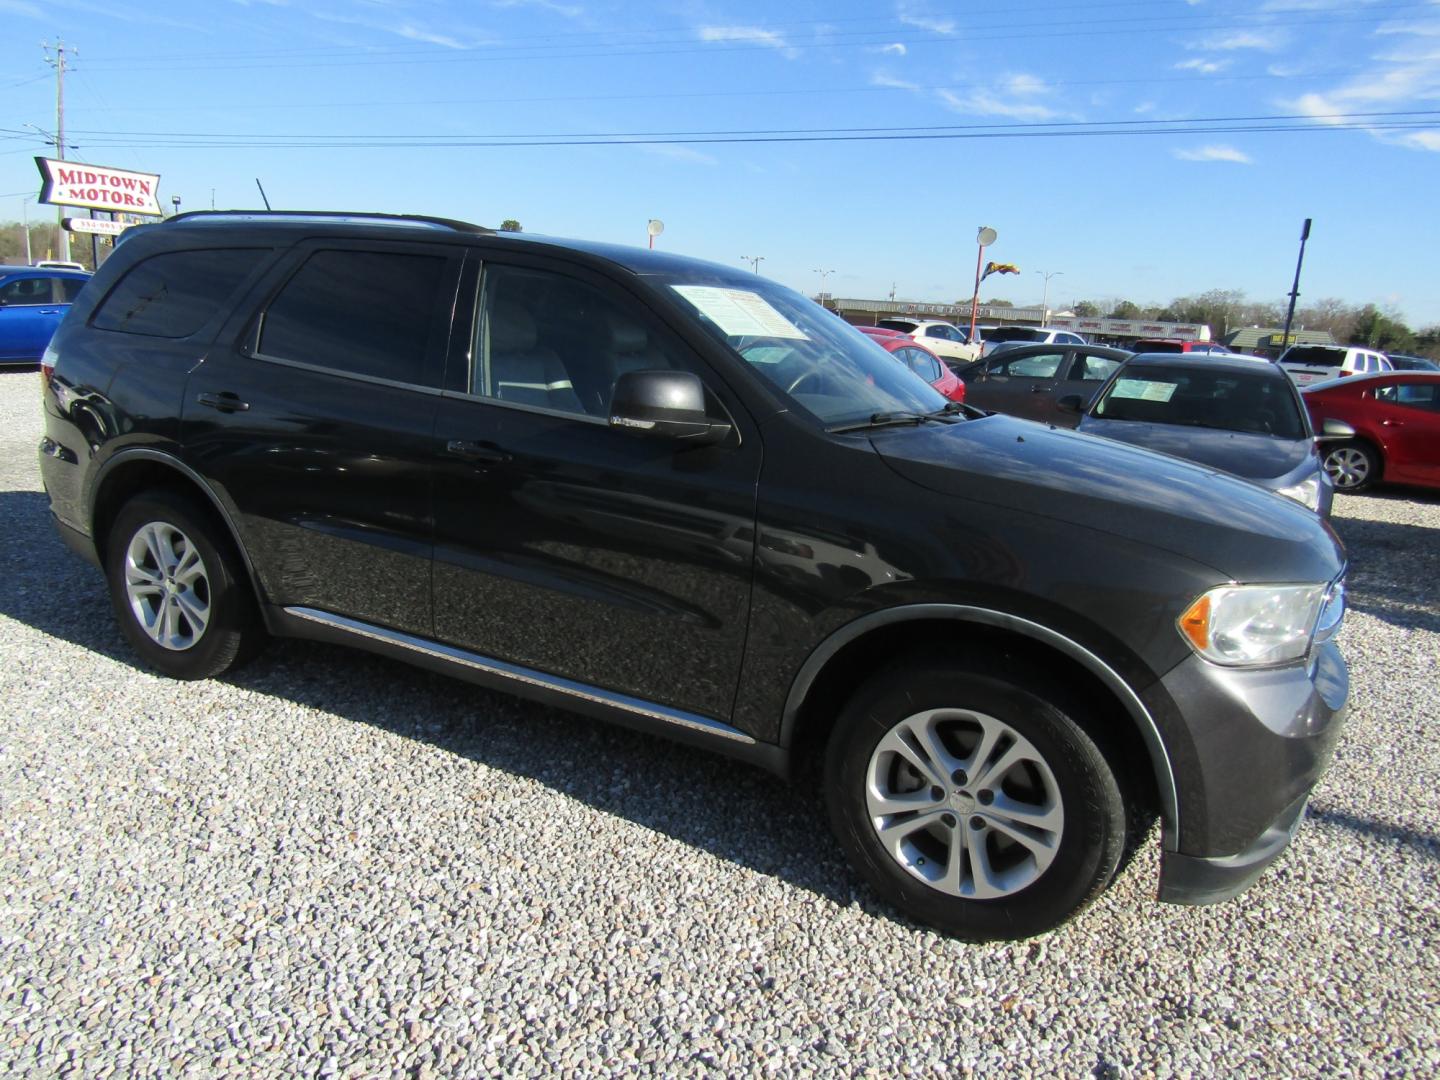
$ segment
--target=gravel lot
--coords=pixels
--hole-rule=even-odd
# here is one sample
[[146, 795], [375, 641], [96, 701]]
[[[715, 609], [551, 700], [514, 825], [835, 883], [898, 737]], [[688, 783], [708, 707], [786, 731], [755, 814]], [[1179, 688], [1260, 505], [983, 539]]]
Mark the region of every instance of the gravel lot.
[[230, 679], [181, 685], [138, 670], [113, 624], [99, 573], [68, 554], [50, 528], [37, 470], [39, 376], [0, 372], [0, 830], [0, 1075], [336, 1076], [711, 1074], [1019, 1075], [1435, 1075], [1440, 1069], [1440, 742], [1435, 736], [1440, 665], [1440, 496], [1409, 492], [1337, 499], [1337, 525], [1352, 555], [1352, 606], [1343, 641], [1353, 672], [1353, 719], [1292, 852], [1241, 900], [1205, 910], [1160, 906], [1151, 900], [1157, 857], [1151, 850], [1077, 923], [1038, 941], [994, 947], [965, 946], [902, 922], [867, 895], [835, 853], [814, 794], [710, 757], [338, 648], [285, 642]]

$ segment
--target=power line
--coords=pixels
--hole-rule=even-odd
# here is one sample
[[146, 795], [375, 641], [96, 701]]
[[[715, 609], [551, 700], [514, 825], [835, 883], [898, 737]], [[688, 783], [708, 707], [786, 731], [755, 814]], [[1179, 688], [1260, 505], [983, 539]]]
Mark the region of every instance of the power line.
[[[714, 55], [776, 50], [777, 43], [746, 43], [742, 40], [699, 42], [693, 36], [643, 44], [684, 46], [675, 48], [637, 48], [624, 44], [607, 47], [602, 51], [559, 53], [549, 52], [554, 47], [530, 43], [511, 45], [492, 44], [450, 51], [461, 55], [438, 54], [431, 50], [413, 58], [385, 58], [409, 55], [401, 50], [370, 50], [363, 59], [320, 61], [310, 58], [289, 63], [219, 63], [179, 65], [148, 58], [142, 65], [114, 66], [109, 70], [148, 70], [183, 71], [304, 69], [364, 66], [426, 65], [489, 62], [517, 62], [601, 58], [608, 59], [704, 53]], [[1156, 16], [1117, 20], [1113, 22], [1134, 24], [1128, 30], [1109, 27], [1095, 28], [1100, 19], [1073, 23], [999, 24], [989, 29], [1038, 26], [1071, 27], [1043, 33], [966, 33], [963, 42], [1018, 40], [1022, 41], [1099, 36], [1112, 37], [1175, 31], [1213, 31], [1304, 26], [1375, 24], [1373, 11], [1359, 17], [1314, 18], [1311, 11], [1302, 19], [1289, 20], [1270, 17], [1263, 21], [1217, 22], [1200, 23], [1186, 16]], [[867, 32], [872, 41], [810, 42], [785, 45], [789, 48], [823, 50], [864, 48], [898, 35]], [[913, 31], [900, 43], [910, 45], [960, 44], [955, 34], [916, 35]], [[1390, 10], [1405, 8], [1434, 8], [1428, 4], [1407, 4]], [[586, 48], [582, 46], [562, 45], [557, 48]], [[508, 56], [506, 52], [534, 54]], [[1213, 20], [1218, 17], [1207, 15], [1200, 17]]]
[[342, 135], [303, 132], [291, 134], [104, 130], [72, 129], [72, 133], [103, 138], [122, 136], [185, 139], [312, 139], [324, 142], [362, 139], [385, 140], [411, 140], [577, 138], [593, 140], [662, 137], [696, 137], [758, 135], [816, 135], [874, 133], [932, 132], [1025, 129], [1079, 129], [1256, 122], [1355, 120], [1409, 117], [1422, 119], [1412, 121], [1427, 126], [1440, 122], [1440, 109], [1356, 112], [1278, 114], [1205, 117], [1150, 118], [1089, 121], [1026, 121], [931, 125], [914, 125], [893, 123], [877, 127], [842, 127], [775, 129], [732, 129], [689, 131], [478, 133], [468, 135], [407, 133], [396, 135], [377, 133], [353, 133]]
[[1395, 114], [1329, 114], [1323, 118], [1293, 114], [1272, 117], [1211, 119], [1204, 121], [1108, 121], [1059, 125], [985, 125], [964, 129], [813, 129], [809, 131], [735, 134], [715, 133], [673, 136], [638, 133], [602, 137], [480, 136], [476, 137], [350, 136], [325, 142], [273, 141], [275, 137], [243, 138], [221, 136], [179, 140], [160, 136], [144, 140], [89, 138], [87, 143], [119, 147], [210, 149], [501, 148], [529, 147], [698, 145], [1078, 138], [1111, 136], [1204, 135], [1246, 133], [1433, 130], [1440, 121], [1440, 111]]
[[[598, 95], [594, 94], [428, 99], [402, 99], [338, 102], [309, 102], [253, 103], [212, 106], [185, 105], [186, 112], [253, 112], [259, 110], [339, 109], [451, 105], [512, 104], [542, 104], [581, 101], [670, 101], [682, 99], [806, 96], [849, 94], [935, 92], [940, 91], [962, 92], [976, 89], [972, 84], [917, 84], [901, 86], [873, 85], [858, 87], [830, 87], [816, 86], [798, 89], [769, 89], [673, 92]], [[1050, 89], [1081, 86], [1166, 85], [1211, 85], [1222, 82], [1257, 81], [1286, 81], [1290, 76], [1266, 74], [1227, 75], [1108, 79], [1047, 80], [1045, 86]], [[1365, 74], [1362, 70], [1348, 71], [1317, 71], [1309, 73], [1311, 77], [1338, 80]], [[115, 113], [155, 111], [153, 105], [128, 108], [107, 108], [101, 111]], [[91, 111], [72, 107], [71, 113]]]

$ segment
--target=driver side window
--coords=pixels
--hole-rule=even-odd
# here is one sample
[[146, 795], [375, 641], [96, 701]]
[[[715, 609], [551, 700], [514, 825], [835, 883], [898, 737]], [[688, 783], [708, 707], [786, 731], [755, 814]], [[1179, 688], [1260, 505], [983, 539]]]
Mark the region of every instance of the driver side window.
[[593, 417], [607, 417], [614, 383], [623, 372], [677, 368], [666, 348], [652, 334], [642, 316], [587, 283], [549, 271], [489, 264], [483, 274], [470, 392], [503, 402]]

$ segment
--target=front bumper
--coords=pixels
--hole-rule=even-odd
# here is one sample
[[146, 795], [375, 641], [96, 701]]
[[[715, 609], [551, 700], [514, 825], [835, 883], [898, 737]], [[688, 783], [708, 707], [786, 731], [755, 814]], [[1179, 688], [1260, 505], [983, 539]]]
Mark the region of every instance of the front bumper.
[[1170, 902], [1198, 904], [1224, 901], [1244, 890], [1285, 850], [1301, 821], [1309, 794], [1328, 766], [1348, 711], [1348, 670], [1333, 641], [1317, 646], [1306, 664], [1277, 669], [1249, 670], [1223, 668], [1192, 656], [1151, 690], [1151, 705], [1168, 713], [1185, 737], [1171, 746], [1178, 798], [1179, 833], [1168, 838], [1160, 872], [1159, 899]]
[[1163, 852], [1157, 899], [1163, 902], [1190, 905], [1214, 904], [1231, 899], [1249, 887], [1287, 848], [1304, 818], [1308, 795], [1299, 799], [1246, 850], [1232, 856], [1189, 856], [1174, 852]]

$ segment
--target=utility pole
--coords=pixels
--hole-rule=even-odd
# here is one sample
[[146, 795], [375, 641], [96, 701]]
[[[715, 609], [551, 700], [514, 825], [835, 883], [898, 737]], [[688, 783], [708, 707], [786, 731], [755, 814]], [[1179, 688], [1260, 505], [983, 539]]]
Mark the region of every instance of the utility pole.
[[[56, 128], [54, 145], [57, 159], [65, 160], [64, 111], [64, 77], [67, 69], [66, 50], [62, 40], [57, 38], [54, 57], [50, 56], [50, 47], [45, 43], [41, 43], [47, 61], [56, 71]], [[58, 259], [70, 260], [69, 236], [63, 227], [64, 207], [57, 207], [57, 243]]]

